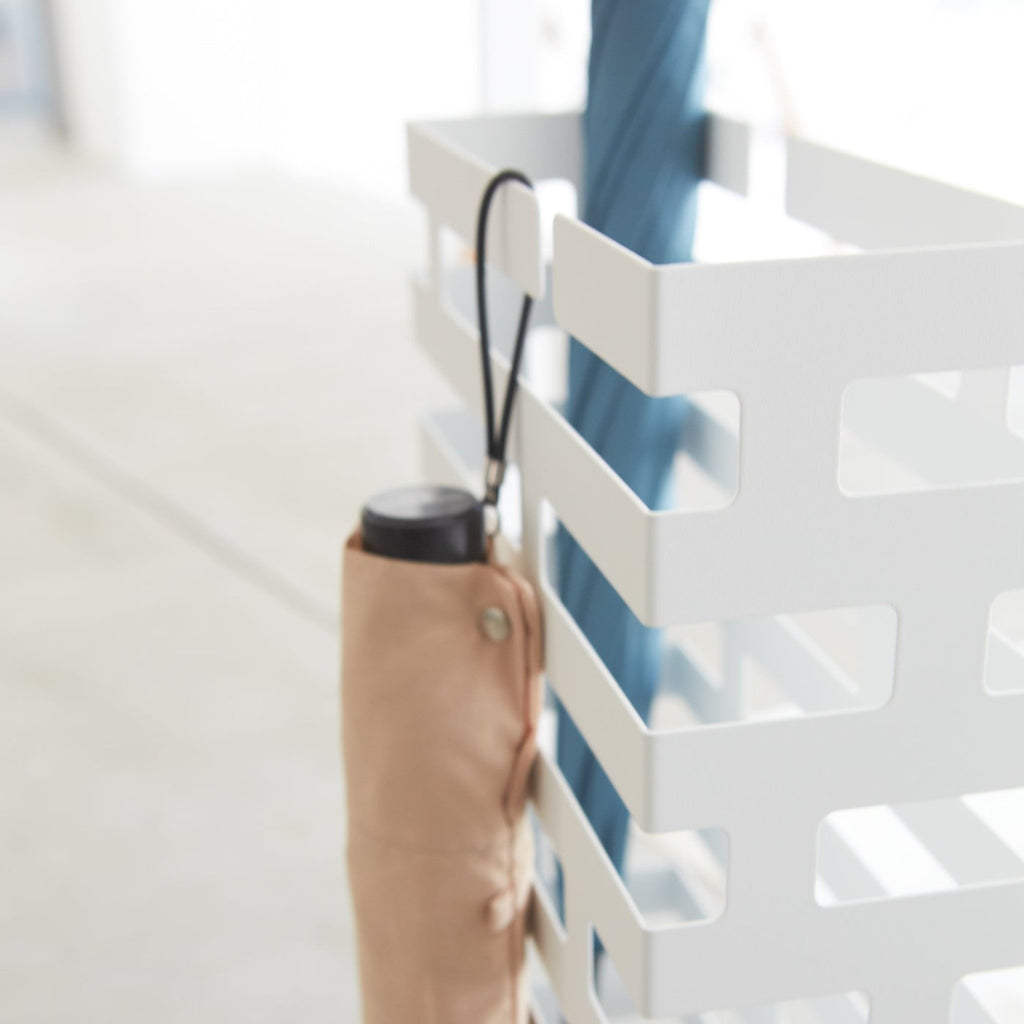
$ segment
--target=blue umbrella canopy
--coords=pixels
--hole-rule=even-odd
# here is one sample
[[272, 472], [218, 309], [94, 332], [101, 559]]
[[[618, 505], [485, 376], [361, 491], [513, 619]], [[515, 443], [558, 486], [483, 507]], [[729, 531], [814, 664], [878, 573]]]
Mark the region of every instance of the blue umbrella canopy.
[[[584, 117], [585, 189], [582, 218], [590, 225], [655, 264], [690, 260], [696, 217], [696, 194], [703, 167], [703, 61], [709, 0], [592, 0], [592, 30], [587, 108]], [[649, 398], [573, 338], [569, 355], [567, 419], [648, 506], [661, 509], [670, 500], [673, 460], [689, 408], [684, 398]], [[562, 600], [640, 715], [647, 718], [663, 662], [661, 631], [644, 627], [564, 527], [557, 537], [559, 587]], [[567, 713], [559, 708], [558, 762], [616, 867], [622, 871], [629, 813]]]

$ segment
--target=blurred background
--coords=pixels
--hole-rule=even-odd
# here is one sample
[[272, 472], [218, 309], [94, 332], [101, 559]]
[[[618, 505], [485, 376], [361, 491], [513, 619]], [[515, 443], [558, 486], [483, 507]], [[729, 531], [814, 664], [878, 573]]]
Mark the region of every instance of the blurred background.
[[[578, 108], [585, 100], [589, 5], [585, 0], [394, 0], [386, 5], [333, 0], [0, 0], [0, 772], [0, 1019], [15, 1022], [354, 1020], [356, 997], [344, 873], [336, 691], [339, 547], [367, 494], [416, 478], [415, 419], [451, 397], [411, 344], [407, 280], [425, 258], [421, 213], [405, 195], [404, 122], [501, 110]], [[1024, 154], [1018, 105], [1024, 89], [1022, 0], [715, 0], [709, 46], [709, 102], [719, 110], [1024, 202]], [[729, 251], [730, 214], [708, 203], [699, 226], [704, 251]]]

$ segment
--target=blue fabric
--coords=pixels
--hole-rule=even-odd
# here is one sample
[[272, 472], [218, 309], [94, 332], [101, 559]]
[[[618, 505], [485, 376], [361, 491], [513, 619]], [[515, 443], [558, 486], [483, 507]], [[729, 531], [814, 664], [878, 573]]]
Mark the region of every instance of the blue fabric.
[[[696, 190], [703, 166], [703, 59], [709, 0], [593, 0], [588, 102], [584, 118], [585, 176], [584, 221], [655, 264], [690, 260], [696, 215]], [[685, 399], [648, 397], [574, 339], [569, 354], [568, 420], [648, 506], [661, 509], [671, 497], [671, 466], [688, 409]], [[647, 718], [662, 666], [661, 632], [644, 627], [567, 531], [561, 527], [557, 538], [560, 594], [564, 603], [640, 715]], [[619, 872], [624, 860], [628, 818], [625, 806], [568, 715], [559, 707], [558, 762]]]

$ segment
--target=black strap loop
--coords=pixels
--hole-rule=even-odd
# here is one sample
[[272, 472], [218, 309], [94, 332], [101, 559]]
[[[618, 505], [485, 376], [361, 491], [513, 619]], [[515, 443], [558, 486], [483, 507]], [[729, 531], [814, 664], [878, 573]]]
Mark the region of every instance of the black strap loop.
[[516, 181], [533, 190], [533, 183], [520, 171], [509, 169], [498, 172], [489, 182], [482, 197], [478, 215], [476, 239], [476, 292], [481, 351], [486, 432], [486, 445], [488, 460], [485, 482], [485, 504], [496, 505], [504, 473], [509, 429], [527, 328], [533, 300], [527, 293], [524, 298], [514, 345], [499, 429], [495, 430], [494, 400], [490, 356], [490, 343], [486, 296], [486, 227], [491, 204], [497, 190], [506, 182]]

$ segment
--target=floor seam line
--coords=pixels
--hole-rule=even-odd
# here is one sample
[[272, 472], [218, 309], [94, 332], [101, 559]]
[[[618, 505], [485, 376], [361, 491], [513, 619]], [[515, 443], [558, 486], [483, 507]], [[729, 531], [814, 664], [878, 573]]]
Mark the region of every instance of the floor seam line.
[[333, 635], [339, 633], [338, 612], [229, 539], [167, 494], [92, 445], [51, 415], [6, 389], [0, 389], [0, 409], [8, 423], [23, 430], [56, 455], [71, 464], [101, 486], [216, 561], [221, 565], [302, 617]]

